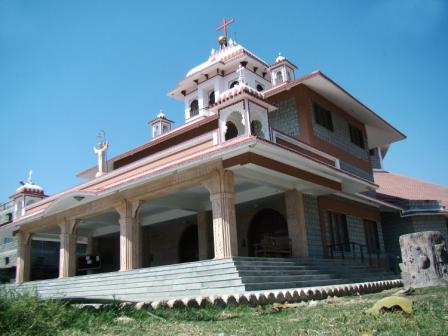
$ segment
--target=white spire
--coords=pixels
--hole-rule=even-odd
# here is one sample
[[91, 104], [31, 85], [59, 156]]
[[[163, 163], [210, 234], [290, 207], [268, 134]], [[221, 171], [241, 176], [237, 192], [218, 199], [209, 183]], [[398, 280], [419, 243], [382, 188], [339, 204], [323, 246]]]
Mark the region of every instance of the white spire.
[[33, 184], [32, 177], [33, 172], [31, 169], [29, 172], [28, 180], [28, 184], [32, 185]]

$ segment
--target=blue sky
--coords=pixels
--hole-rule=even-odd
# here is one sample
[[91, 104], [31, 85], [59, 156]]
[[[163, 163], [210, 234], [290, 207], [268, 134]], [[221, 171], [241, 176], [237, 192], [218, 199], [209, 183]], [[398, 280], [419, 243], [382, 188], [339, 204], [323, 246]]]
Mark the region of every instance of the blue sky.
[[50, 1], [0, 0], [0, 143], [2, 148], [0, 178], [0, 200], [6, 200], [18, 186], [18, 180], [26, 179], [29, 169], [33, 169], [35, 182], [43, 186], [49, 195], [81, 182], [74, 174], [95, 164], [96, 160], [92, 150], [98, 130], [104, 129], [110, 143], [109, 158], [150, 140], [148, 122], [162, 109], [179, 125], [183, 120], [183, 105], [165, 96], [190, 68], [206, 60], [211, 49], [217, 47], [215, 28], [225, 15], [236, 20], [229, 30], [230, 36], [268, 62], [273, 62], [279, 51], [300, 67], [297, 76], [319, 69], [407, 135], [409, 139], [392, 145], [385, 162], [388, 170], [448, 186], [447, 170], [448, 166], [448, 105], [445, 100], [448, 96], [448, 2], [442, 0], [364, 1], [293, 1], [280, 3], [253, 1], [129, 1], [107, 0]]

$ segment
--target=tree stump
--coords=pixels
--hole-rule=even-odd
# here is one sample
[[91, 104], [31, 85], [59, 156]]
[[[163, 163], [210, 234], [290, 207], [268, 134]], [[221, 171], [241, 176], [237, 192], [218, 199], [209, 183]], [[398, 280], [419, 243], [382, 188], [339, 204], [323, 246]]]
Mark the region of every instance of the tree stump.
[[436, 286], [448, 286], [448, 254], [446, 245], [443, 237], [439, 231], [424, 231], [400, 236], [399, 240], [402, 257], [402, 262], [400, 265], [402, 279], [405, 287], [415, 287], [413, 288]]

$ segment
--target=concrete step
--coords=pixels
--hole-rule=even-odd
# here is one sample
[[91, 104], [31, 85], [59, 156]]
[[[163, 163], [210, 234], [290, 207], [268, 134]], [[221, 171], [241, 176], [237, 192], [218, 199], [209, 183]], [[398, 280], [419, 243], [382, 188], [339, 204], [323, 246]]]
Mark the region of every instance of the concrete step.
[[303, 275], [280, 275], [266, 276], [254, 274], [250, 276], [243, 276], [242, 279], [243, 283], [252, 283], [257, 282], [261, 283], [268, 282], [278, 282], [299, 281], [304, 281], [335, 279], [335, 276], [331, 274], [325, 274]]
[[113, 272], [80, 276], [69, 278], [29, 282], [17, 287], [22, 290], [37, 290], [40, 296], [45, 297], [83, 298], [90, 299], [149, 300], [178, 297], [219, 294], [241, 293], [246, 290], [262, 290], [319, 286], [366, 281], [372, 281], [396, 278], [396, 275], [347, 260], [305, 259], [279, 258], [261, 258], [237, 257], [227, 259], [202, 261], [190, 263], [153, 267], [124, 272]]
[[267, 290], [273, 289], [296, 288], [304, 287], [323, 286], [335, 284], [340, 284], [345, 283], [345, 279], [324, 279], [320, 280], [311, 280], [299, 281], [282, 281], [259, 283], [255, 282], [255, 283], [245, 283], [246, 290], [250, 291]]
[[182, 285], [187, 286], [191, 284], [201, 283], [205, 283], [209, 286], [213, 286], [214, 283], [219, 282], [219, 283], [231, 281], [241, 281], [240, 275], [236, 272], [223, 274], [213, 276], [195, 277], [183, 277], [171, 278], [166, 280], [154, 279], [152, 277], [142, 278], [131, 277], [123, 279], [112, 279], [108, 281], [94, 281], [92, 280], [88, 282], [82, 281], [77, 282], [74, 279], [70, 284], [56, 281], [50, 283], [38, 285], [40, 290], [55, 290], [69, 288], [72, 290], [92, 288], [102, 289], [103, 288], [120, 288], [137, 286], [156, 287], [161, 287], [175, 285]]
[[193, 290], [197, 290], [209, 288], [221, 288], [243, 286], [242, 279], [234, 279], [232, 280], [200, 282], [196, 282], [185, 284], [176, 284], [170, 283], [157, 286], [153, 286], [143, 283], [130, 286], [116, 284], [112, 285], [108, 285], [87, 287], [71, 287], [73, 286], [62, 288], [40, 288], [38, 289], [40, 293], [54, 294], [54, 295], [58, 294], [71, 297], [73, 296], [77, 297], [87, 295], [113, 295], [117, 293], [137, 293], [156, 294], [160, 292], [177, 291], [182, 291], [187, 292]]

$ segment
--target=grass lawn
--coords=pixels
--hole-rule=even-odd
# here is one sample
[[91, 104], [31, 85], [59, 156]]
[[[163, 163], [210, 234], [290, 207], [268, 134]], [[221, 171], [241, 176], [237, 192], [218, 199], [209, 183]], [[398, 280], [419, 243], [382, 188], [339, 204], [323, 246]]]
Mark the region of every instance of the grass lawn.
[[[394, 289], [375, 294], [328, 299], [311, 303], [302, 303], [300, 307], [275, 311], [271, 305], [260, 307], [230, 307], [222, 308], [210, 307], [199, 309], [178, 309], [138, 310], [128, 307], [122, 308], [118, 306], [92, 311], [70, 307], [62, 303], [40, 301], [31, 296], [7, 297], [0, 295], [0, 335], [218, 335], [222, 336], [227, 335], [448, 335], [448, 288], [417, 289], [409, 298], [413, 300], [414, 315], [406, 316], [399, 311], [381, 313], [378, 317], [365, 315], [363, 311], [379, 299], [392, 294], [399, 289]], [[117, 321], [118, 317], [128, 317], [127, 323]]]

